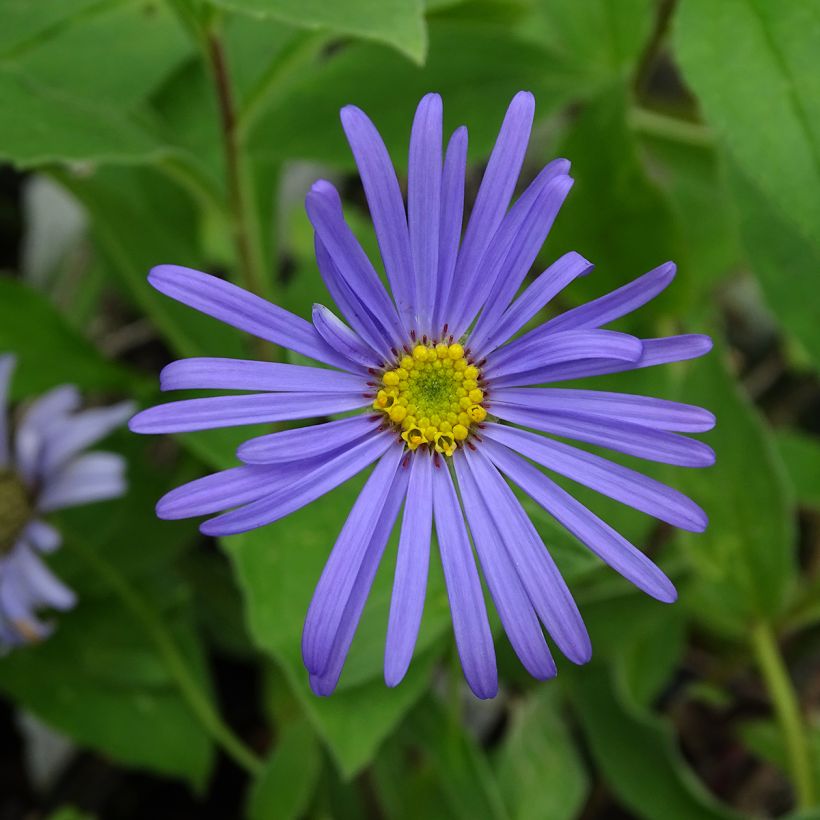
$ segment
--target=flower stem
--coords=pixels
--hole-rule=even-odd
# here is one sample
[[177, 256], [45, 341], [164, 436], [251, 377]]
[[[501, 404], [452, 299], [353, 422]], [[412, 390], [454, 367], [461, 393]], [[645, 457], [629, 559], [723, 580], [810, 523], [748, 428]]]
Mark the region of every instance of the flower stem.
[[222, 41], [216, 32], [210, 30], [205, 34], [204, 45], [213, 78], [219, 107], [224, 153], [229, 206], [232, 218], [232, 229], [240, 271], [245, 287], [256, 294], [270, 296], [269, 283], [264, 274], [265, 258], [252, 177], [244, 155], [231, 79], [227, 59]]
[[754, 653], [769, 692], [786, 746], [788, 761], [800, 808], [804, 809], [814, 805], [815, 793], [807, 739], [796, 693], [791, 683], [771, 625], [766, 622], [760, 622], [752, 629], [751, 638]]
[[115, 567], [96, 552], [82, 544], [76, 543], [74, 549], [119, 598], [152, 639], [167, 668], [192, 712], [207, 732], [237, 764], [254, 776], [261, 774], [263, 764], [253, 751], [244, 744], [223, 721], [198, 683], [181, 652], [159, 617], [127, 580]]

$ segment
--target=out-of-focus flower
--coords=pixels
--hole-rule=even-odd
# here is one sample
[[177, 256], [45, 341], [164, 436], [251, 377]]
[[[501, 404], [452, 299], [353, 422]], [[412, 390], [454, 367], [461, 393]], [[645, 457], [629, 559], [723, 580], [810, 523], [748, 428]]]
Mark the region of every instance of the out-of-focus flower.
[[84, 451], [124, 422], [134, 410], [130, 402], [78, 412], [80, 394], [72, 385], [58, 386], [30, 404], [13, 430], [8, 404], [9, 385], [15, 364], [14, 355], [0, 355], [0, 647], [4, 648], [44, 638], [52, 627], [37, 616], [44, 609], [68, 610], [75, 604], [75, 595], [44, 564], [38, 554], [54, 552], [61, 544], [61, 534], [42, 517], [52, 511], [120, 496], [125, 492], [125, 461], [119, 454]]
[[708, 518], [684, 495], [640, 473], [542, 434], [558, 435], [654, 461], [697, 468], [714, 463], [710, 447], [679, 434], [710, 430], [715, 417], [701, 408], [645, 396], [532, 386], [691, 359], [710, 350], [710, 338], [698, 334], [646, 340], [600, 328], [647, 303], [671, 282], [676, 266], [665, 264], [613, 292], [518, 335], [554, 296], [592, 266], [575, 252], [560, 258], [518, 293], [571, 187], [568, 161], [551, 161], [510, 207], [533, 121], [534, 99], [520, 92], [508, 110], [462, 237], [467, 131], [459, 127], [442, 154], [442, 102], [431, 93], [418, 106], [410, 141], [407, 210], [388, 152], [371, 121], [356, 107], [343, 108], [341, 118], [362, 178], [390, 289], [390, 293], [344, 220], [340, 196], [329, 182], [318, 181], [306, 197], [320, 273], [346, 324], [326, 307], [315, 304], [311, 323], [213, 276], [168, 264], [153, 269], [148, 279], [157, 290], [217, 319], [328, 366], [321, 368], [266, 362], [208, 359], [179, 360], [162, 370], [162, 389], [247, 390], [244, 394], [184, 400], [148, 409], [132, 419], [131, 428], [139, 433], [165, 433], [320, 417], [363, 410], [347, 418], [252, 438], [237, 450], [244, 465], [203, 478], [170, 492], [157, 504], [160, 517], [172, 519], [224, 512], [200, 525], [205, 534], [223, 536], [262, 527], [304, 506], [376, 462], [330, 554], [306, 617], [301, 648], [314, 692], [329, 695], [336, 684], [389, 536], [404, 506], [385, 652], [385, 682], [396, 686], [409, 667], [422, 615], [433, 525], [436, 530], [457, 644], [466, 679], [477, 697], [492, 697], [498, 689], [494, 648], [473, 547], [510, 642], [527, 670], [539, 679], [557, 672], [541, 627], [572, 662], [583, 663], [591, 656], [590, 640], [574, 600], [536, 530], [506, 479], [516, 484], [598, 556], [647, 593], [666, 603], [677, 597], [673, 584], [642, 553], [531, 463], [537, 464], [684, 530], [703, 531]]

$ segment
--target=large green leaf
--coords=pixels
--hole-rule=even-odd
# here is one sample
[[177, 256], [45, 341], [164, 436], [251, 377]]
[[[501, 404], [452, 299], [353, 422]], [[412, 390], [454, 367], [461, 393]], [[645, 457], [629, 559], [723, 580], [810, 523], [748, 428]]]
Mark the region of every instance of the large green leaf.
[[817, 437], [788, 430], [778, 430], [775, 435], [776, 444], [799, 502], [815, 508], [820, 508], [820, 441]]
[[586, 796], [588, 785], [586, 772], [561, 714], [561, 703], [556, 689], [548, 684], [539, 686], [528, 698], [512, 704], [509, 728], [495, 759], [495, 769], [498, 782], [512, 818], [516, 820], [539, 820], [547, 817], [551, 820], [570, 820], [576, 816]]
[[334, 34], [347, 35], [387, 43], [418, 62], [424, 61], [427, 46], [422, 4], [421, 0], [336, 0], [330, 3], [323, 0], [209, 0], [214, 4], [238, 12], [262, 18], [271, 18], [294, 26], [328, 31]]
[[71, 327], [44, 295], [11, 278], [0, 278], [0, 352], [16, 353], [18, 364], [12, 388], [14, 397], [30, 396], [62, 383], [72, 383], [84, 389], [109, 390], [144, 387], [141, 377], [104, 358], [91, 343]]
[[716, 450], [717, 462], [713, 468], [680, 472], [678, 485], [704, 506], [710, 518], [706, 533], [695, 534], [681, 533], [681, 542], [694, 570], [693, 582], [686, 592], [685, 599], [696, 615], [719, 627], [741, 633], [750, 619], [756, 617], [769, 620], [778, 616], [786, 605], [794, 583], [796, 538], [792, 495], [785, 472], [768, 429], [726, 370], [721, 353], [717, 351], [692, 365], [682, 385], [681, 396], [688, 402], [704, 406], [713, 411], [718, 419], [715, 430], [703, 436]]
[[251, 633], [258, 645], [276, 659], [312, 723], [329, 748], [344, 776], [350, 776], [367, 763], [426, 685], [430, 667], [429, 650], [447, 625], [447, 606], [442, 581], [433, 561], [425, 618], [415, 660], [405, 681], [392, 691], [385, 686], [382, 674], [384, 644], [395, 550], [390, 545], [376, 579], [336, 693], [328, 699], [318, 698], [310, 690], [301, 658], [301, 636], [303, 620], [320, 573], [362, 482], [357, 478], [305, 508], [268, 527], [224, 540], [236, 568], [245, 599]]
[[708, 0], [686, 0], [679, 4], [675, 28], [676, 51], [686, 79], [698, 96], [705, 117], [724, 141], [745, 174], [805, 236], [818, 236], [820, 221], [820, 6], [814, 2], [768, 3], [763, 0], [725, 0], [717, 4]]

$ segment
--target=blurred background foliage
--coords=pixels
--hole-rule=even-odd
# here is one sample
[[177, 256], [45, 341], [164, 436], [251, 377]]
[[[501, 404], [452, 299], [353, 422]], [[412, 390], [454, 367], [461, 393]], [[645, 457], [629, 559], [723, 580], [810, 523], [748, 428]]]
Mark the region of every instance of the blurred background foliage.
[[381, 667], [394, 557], [388, 552], [336, 695], [324, 701], [310, 694], [299, 654], [300, 627], [315, 581], [357, 488], [355, 481], [281, 523], [216, 544], [199, 536], [193, 523], [158, 523], [152, 504], [171, 485], [235, 463], [234, 448], [247, 429], [144, 441], [120, 432], [111, 443], [130, 459], [131, 493], [124, 499], [60, 516], [67, 543], [52, 565], [81, 595], [50, 641], [0, 658], [3, 817], [104, 818], [413, 818], [725, 820], [758, 816], [820, 817], [820, 238], [820, 2], [809, 0], [78, 0], [0, 0], [0, 349], [17, 353], [16, 400], [70, 380], [95, 401], [130, 395], [147, 405], [158, 400], [156, 371], [176, 355], [253, 356], [248, 339], [159, 295], [145, 283], [149, 266], [168, 261], [224, 275], [301, 314], [327, 297], [316, 269], [302, 199], [312, 179], [330, 176], [345, 193], [348, 214], [366, 249], [375, 250], [363, 196], [337, 119], [340, 106], [355, 102], [373, 117], [400, 168], [405, 167], [411, 115], [422, 93], [443, 94], [446, 127], [469, 126], [472, 197], [504, 110], [514, 92], [527, 88], [537, 95], [536, 128], [523, 181], [556, 154], [571, 158], [576, 185], [543, 252], [543, 262], [574, 248], [598, 265], [551, 308], [567, 307], [618, 286], [671, 257], [680, 265], [677, 282], [624, 326], [648, 336], [688, 330], [713, 333], [717, 349], [704, 361], [596, 380], [604, 388], [679, 398], [711, 408], [720, 423], [707, 437], [719, 454], [716, 468], [695, 472], [655, 469], [706, 507], [712, 522], [705, 535], [681, 534], [613, 503], [579, 494], [663, 566], [682, 592], [675, 607], [652, 602], [613, 575], [534, 507], [530, 511], [576, 594], [594, 640], [594, 660], [580, 669], [563, 662], [556, 682], [534, 684], [499, 636], [502, 694], [480, 703], [466, 691], [454, 655], [444, 584], [434, 563], [421, 639], [408, 679], [394, 691], [383, 686]]

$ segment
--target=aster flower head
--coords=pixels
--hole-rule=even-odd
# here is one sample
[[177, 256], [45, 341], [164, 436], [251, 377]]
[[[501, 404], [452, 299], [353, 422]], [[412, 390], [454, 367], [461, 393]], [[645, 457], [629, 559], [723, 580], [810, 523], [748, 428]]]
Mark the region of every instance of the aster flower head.
[[468, 684], [478, 697], [492, 697], [498, 688], [494, 650], [476, 556], [507, 636], [526, 669], [541, 680], [557, 673], [543, 630], [572, 662], [584, 663], [592, 650], [577, 606], [539, 535], [508, 482], [516, 485], [611, 567], [659, 601], [675, 600], [674, 585], [647, 557], [538, 468], [536, 464], [672, 525], [696, 532], [706, 528], [706, 515], [690, 498], [638, 472], [550, 437], [561, 436], [654, 461], [694, 467], [711, 465], [715, 457], [707, 445], [679, 434], [710, 429], [715, 418], [702, 408], [644, 396], [542, 386], [554, 382], [691, 359], [711, 349], [708, 337], [693, 334], [648, 340], [601, 328], [648, 302], [671, 282], [676, 267], [665, 264], [611, 293], [560, 315], [521, 333], [559, 291], [592, 268], [577, 252], [562, 256], [521, 289], [572, 184], [566, 159], [550, 162], [511, 205], [535, 113], [533, 96], [523, 92], [512, 99], [469, 217], [463, 229], [467, 130], [459, 127], [442, 152], [442, 101], [435, 93], [422, 98], [411, 129], [406, 210], [396, 173], [378, 131], [362, 111], [350, 105], [341, 111], [342, 124], [358, 165], [380, 250], [389, 290], [345, 222], [339, 195], [329, 182], [318, 181], [306, 196], [319, 271], [340, 314], [315, 304], [311, 323], [209, 274], [166, 264], [152, 270], [148, 279], [156, 289], [215, 318], [312, 359], [325, 367], [219, 359], [190, 359], [171, 363], [160, 375], [163, 390], [215, 388], [249, 393], [179, 401], [145, 410], [131, 421], [133, 431], [167, 433], [247, 424], [356, 414], [251, 439], [237, 449], [242, 465], [192, 482], [169, 493], [157, 504], [160, 517], [175, 518], [221, 513], [201, 524], [203, 533], [221, 537], [263, 526], [299, 509], [375, 463], [330, 553], [306, 616], [301, 649], [312, 687], [321, 696], [333, 692], [390, 534], [402, 513], [384, 666], [387, 685], [397, 685], [409, 666], [422, 617], [433, 529], [437, 536], [458, 650]]
[[126, 421], [134, 411], [131, 402], [79, 412], [80, 394], [74, 386], [66, 385], [55, 388], [33, 402], [22, 415], [12, 435], [11, 418], [7, 407], [10, 382], [16, 358], [0, 354], [0, 650], [48, 636], [52, 627], [37, 616], [42, 609], [68, 610], [75, 605], [75, 595], [47, 567], [39, 556], [55, 551], [61, 544], [61, 533], [43, 519], [44, 515], [61, 509], [120, 496], [125, 493], [124, 460], [119, 454], [84, 451]]

